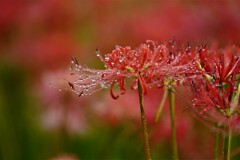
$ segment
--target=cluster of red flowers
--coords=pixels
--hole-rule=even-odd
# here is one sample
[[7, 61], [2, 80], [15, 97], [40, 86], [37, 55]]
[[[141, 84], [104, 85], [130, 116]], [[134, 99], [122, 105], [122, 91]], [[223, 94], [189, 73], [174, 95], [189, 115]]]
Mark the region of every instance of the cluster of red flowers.
[[102, 70], [89, 69], [88, 67], [79, 65], [76, 59], [73, 57], [71, 69], [74, 72], [70, 74], [77, 76], [76, 79], [73, 83], [69, 82], [71, 89], [79, 95], [87, 95], [100, 89], [110, 86], [110, 91], [112, 98], [116, 99], [120, 96], [113, 94], [113, 86], [117, 83], [120, 89], [122, 95], [125, 93], [125, 78], [134, 78], [130, 88], [134, 89], [137, 88], [137, 82], [139, 81], [143, 89], [143, 93], [146, 94], [148, 86], [149, 87], [155, 86], [162, 87], [164, 84], [165, 79], [179, 81], [186, 77], [194, 77], [202, 72], [198, 66], [198, 54], [196, 54], [195, 50], [191, 50], [189, 45], [184, 49], [178, 48], [174, 40], [166, 43], [159, 44], [156, 42], [148, 40], [145, 44], [141, 44], [138, 48], [132, 50], [130, 46], [124, 47], [117, 46], [115, 50], [108, 54], [106, 54], [104, 58], [97, 50], [97, 55], [105, 65], [106, 69]]
[[199, 58], [200, 66], [203, 71], [203, 78], [199, 80], [191, 80], [191, 86], [193, 103], [193, 107], [197, 109], [201, 115], [205, 115], [207, 121], [213, 123], [217, 124], [222, 127], [227, 126], [232, 123], [235, 124], [236, 118], [236, 114], [238, 117], [240, 106], [239, 100], [240, 90], [240, 62], [239, 60], [240, 52], [239, 48], [235, 47], [227, 47], [221, 50], [215, 47], [209, 48], [201, 48], [199, 51]]
[[[133, 79], [130, 85], [131, 89], [136, 89], [138, 81], [140, 83], [143, 89], [143, 94], [146, 94], [148, 88], [153, 86], [162, 87], [167, 84], [180, 84], [184, 81], [190, 89], [192, 102], [191, 107], [196, 109], [200, 115], [207, 114], [209, 119], [215, 122], [219, 122], [216, 115], [220, 115], [227, 119], [227, 124], [229, 124], [228, 117], [239, 112], [239, 98], [240, 90], [239, 81], [240, 63], [239, 59], [240, 51], [238, 47], [227, 47], [221, 50], [216, 47], [208, 48], [205, 46], [199, 46], [192, 49], [189, 44], [179, 47], [174, 40], [163, 43], [159, 43], [149, 40], [135, 49], [131, 49], [129, 46], [125, 47], [118, 46], [110, 53], [103, 56], [97, 50], [97, 55], [105, 65], [105, 69], [101, 70], [91, 69], [85, 66], [79, 65], [76, 58], [72, 58], [71, 73], [76, 79], [68, 83], [72, 91], [76, 92], [79, 96], [84, 95], [88, 95], [103, 88], [110, 88], [110, 93], [113, 99], [119, 98], [119, 95], [115, 95], [113, 92], [113, 88], [116, 83], [120, 89], [120, 94], [124, 94], [126, 89], [125, 90], [126, 79]], [[210, 115], [210, 110], [216, 110], [219, 114]], [[222, 120], [220, 123], [224, 124]]]

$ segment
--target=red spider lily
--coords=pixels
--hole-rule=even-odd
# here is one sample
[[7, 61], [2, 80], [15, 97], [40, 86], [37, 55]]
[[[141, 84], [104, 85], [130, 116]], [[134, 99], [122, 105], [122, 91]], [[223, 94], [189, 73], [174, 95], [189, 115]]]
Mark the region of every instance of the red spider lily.
[[97, 50], [97, 55], [100, 59], [105, 64], [106, 70], [97, 70], [88, 68], [88, 67], [79, 65], [76, 59], [73, 57], [72, 64], [72, 68], [74, 72], [72, 75], [77, 75], [77, 79], [73, 83], [69, 83], [71, 89], [80, 95], [90, 94], [102, 88], [109, 87], [110, 85], [110, 93], [113, 99], [116, 99], [120, 96], [114, 95], [113, 90], [115, 83], [117, 83], [120, 89], [122, 95], [125, 93], [125, 78], [136, 78], [131, 85], [131, 88], [137, 88], [137, 82], [139, 81], [143, 89], [143, 94], [147, 94], [147, 88], [150, 86], [157, 85], [161, 86], [164, 84], [164, 80], [168, 78], [176, 80], [180, 80], [184, 77], [190, 77], [195, 75], [201, 72], [199, 68], [197, 63], [198, 59], [198, 55], [196, 54], [195, 50], [191, 50], [189, 46], [184, 50], [177, 49], [177, 47], [173, 45], [163, 44], [159, 44], [153, 41], [148, 40], [145, 44], [141, 44], [137, 49], [132, 49], [129, 46], [125, 47], [118, 47], [110, 53], [105, 55], [104, 58]]
[[[203, 47], [199, 49], [200, 65], [205, 72], [202, 80], [193, 80], [191, 83], [191, 88], [193, 95], [193, 107], [197, 109], [201, 115], [205, 114], [205, 118], [209, 119], [215, 123], [220, 121], [220, 119], [225, 119], [225, 121], [223, 125], [229, 125], [234, 122], [228, 122], [234, 120], [230, 117], [235, 116], [239, 116], [240, 103], [239, 99], [240, 91], [240, 87], [239, 78], [240, 74], [239, 49], [237, 48], [228, 47], [222, 50], [216, 49], [217, 48], [208, 49], [207, 47]], [[210, 113], [214, 110], [214, 114]]]
[[201, 66], [203, 67], [207, 74], [209, 74], [214, 80], [214, 84], [221, 83], [230, 83], [235, 82], [239, 80], [236, 76], [240, 71], [240, 60], [239, 58], [240, 52], [239, 48], [233, 47], [228, 47], [221, 51], [216, 49], [209, 50], [208, 48], [202, 48], [199, 50], [200, 56]]
[[221, 127], [232, 126], [231, 124], [235, 124], [234, 128], [239, 128], [234, 121], [240, 118], [236, 118], [240, 116], [239, 114], [240, 104], [239, 100], [240, 90], [240, 85], [238, 82], [237, 86], [229, 85], [225, 85], [223, 88], [215, 85], [214, 83], [210, 83], [207, 81], [201, 82], [197, 82], [195, 81], [191, 83], [192, 97], [193, 101], [192, 105], [194, 109], [196, 109], [197, 113], [201, 119], [202, 118], [205, 122], [208, 122], [208, 124], [215, 125], [217, 124], [221, 126]]
[[232, 104], [236, 102], [231, 100], [233, 100], [232, 96], [235, 96], [237, 91], [236, 87], [230, 86], [222, 92], [220, 88], [215, 86], [214, 84], [208, 83], [203, 83], [199, 84], [199, 83], [192, 82], [191, 84], [191, 88], [193, 91], [193, 106], [198, 108], [199, 109], [201, 114], [202, 114], [207, 111], [215, 108], [220, 110], [224, 115], [229, 115], [230, 111], [229, 109], [232, 107], [235, 107]]
[[176, 45], [174, 41], [170, 41], [167, 45], [168, 51], [167, 55], [164, 55], [168, 58], [167, 61], [162, 61], [155, 63], [156, 67], [153, 67], [152, 70], [155, 76], [158, 77], [165, 77], [170, 78], [176, 80], [182, 80], [186, 78], [190, 78], [194, 77], [194, 78], [202, 73], [199, 68], [198, 64], [199, 58], [196, 49], [192, 49], [189, 45], [185, 48], [181, 48]]
[[[203, 72], [195, 72], [192, 77], [183, 83], [185, 85], [190, 86], [190, 90], [184, 93], [180, 92], [185, 100], [187, 97], [186, 102], [190, 102], [189, 104], [193, 110], [197, 112], [197, 117], [211, 125], [221, 124], [223, 126], [229, 126], [234, 123], [232, 117], [233, 116], [239, 116], [239, 107], [240, 109], [239, 96], [240, 90], [238, 78], [239, 78], [239, 62], [238, 58], [239, 54], [239, 48], [232, 48], [228, 47], [223, 50], [219, 50], [215, 48], [210, 49], [204, 46], [198, 47], [192, 52], [197, 52], [199, 56], [196, 61], [199, 65]], [[187, 99], [192, 99], [192, 102], [188, 101]], [[174, 87], [176, 92], [179, 89]], [[202, 77], [198, 75], [201, 73]], [[193, 76], [197, 74], [196, 78]]]

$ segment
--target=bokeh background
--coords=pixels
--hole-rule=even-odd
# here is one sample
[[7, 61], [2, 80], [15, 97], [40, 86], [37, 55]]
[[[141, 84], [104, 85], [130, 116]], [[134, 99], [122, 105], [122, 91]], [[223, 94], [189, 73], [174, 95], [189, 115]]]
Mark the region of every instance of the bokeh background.
[[[138, 105], [138, 98], [135, 91], [128, 90], [126, 94], [117, 100], [112, 100], [107, 90], [99, 92], [91, 96], [79, 97], [66, 91], [59, 92], [58, 87], [65, 83], [69, 76], [68, 70], [71, 57], [76, 56], [80, 63], [96, 68], [104, 67], [95, 56], [95, 49], [98, 48], [102, 54], [109, 53], [118, 45], [124, 46], [128, 45], [134, 48], [148, 39], [159, 41], [165, 41], [175, 38], [185, 43], [196, 44], [207, 44], [216, 43], [220, 46], [230, 45], [234, 44], [240, 47], [240, 1], [234, 0], [152, 0], [148, 1], [140, 0], [0, 0], [0, 159], [8, 160], [76, 159], [144, 159], [144, 151], [141, 131], [140, 116]], [[176, 109], [176, 120], [180, 159], [213, 159], [213, 131], [192, 117], [190, 113], [182, 111], [189, 106], [181, 98]], [[171, 159], [170, 132], [170, 123], [167, 104], [158, 123], [154, 121], [158, 105], [161, 100], [162, 90], [151, 90], [145, 98], [147, 119], [149, 123], [150, 140], [152, 159]], [[238, 150], [239, 141], [236, 135], [233, 144], [233, 150]], [[236, 154], [232, 159], [238, 159], [240, 155]], [[53, 88], [48, 84], [54, 84]]]

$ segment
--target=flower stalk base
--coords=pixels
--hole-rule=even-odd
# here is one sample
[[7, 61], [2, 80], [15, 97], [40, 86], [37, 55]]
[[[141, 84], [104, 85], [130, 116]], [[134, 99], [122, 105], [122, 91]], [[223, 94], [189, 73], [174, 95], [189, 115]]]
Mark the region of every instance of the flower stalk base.
[[177, 160], [179, 159], [178, 157], [177, 142], [176, 135], [175, 120], [175, 109], [174, 98], [174, 94], [171, 90], [170, 88], [168, 91], [169, 100], [170, 110], [171, 125], [172, 143], [172, 148], [173, 160]]
[[143, 98], [142, 87], [139, 81], [138, 80], [138, 85], [139, 99], [140, 107], [141, 115], [141, 119], [143, 130], [144, 140], [145, 154], [146, 160], [150, 160], [151, 158], [150, 159], [150, 154], [149, 141], [147, 128], [147, 124], [145, 116], [144, 107], [144, 102]]
[[224, 146], [223, 150], [224, 148], [223, 153], [223, 160], [230, 160], [231, 146], [232, 132], [231, 127], [229, 127], [227, 135], [224, 139]]

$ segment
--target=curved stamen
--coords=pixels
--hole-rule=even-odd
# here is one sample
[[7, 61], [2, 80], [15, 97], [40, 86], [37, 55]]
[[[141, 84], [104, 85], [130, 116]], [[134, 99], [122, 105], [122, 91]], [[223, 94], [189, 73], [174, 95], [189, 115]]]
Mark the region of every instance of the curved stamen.
[[110, 94], [112, 98], [116, 100], [117, 99], [119, 98], [119, 95], [117, 95], [115, 96], [113, 92], [113, 87], [115, 83], [113, 82], [110, 87]]

